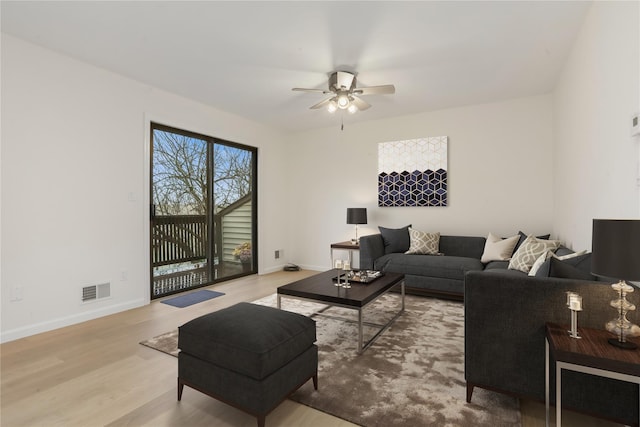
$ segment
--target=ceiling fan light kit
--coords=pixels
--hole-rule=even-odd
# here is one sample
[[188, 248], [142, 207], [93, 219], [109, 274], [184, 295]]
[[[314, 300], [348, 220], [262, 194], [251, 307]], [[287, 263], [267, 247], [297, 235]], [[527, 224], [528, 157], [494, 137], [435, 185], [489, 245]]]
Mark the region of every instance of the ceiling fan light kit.
[[341, 93], [341, 94], [337, 96], [337, 100], [338, 106], [341, 109], [346, 109], [350, 104], [349, 96], [344, 93]]
[[385, 94], [391, 94], [395, 93], [395, 87], [391, 85], [374, 86], [362, 88], [356, 88], [356, 77], [353, 73], [341, 71], [331, 73], [329, 77], [328, 86], [328, 90], [300, 88], [293, 88], [292, 91], [298, 91], [327, 94], [332, 94], [333, 96], [318, 103], [311, 106], [310, 109], [319, 109], [325, 107], [330, 113], [334, 113], [339, 109], [346, 110], [351, 114], [368, 109], [371, 105], [357, 96]]

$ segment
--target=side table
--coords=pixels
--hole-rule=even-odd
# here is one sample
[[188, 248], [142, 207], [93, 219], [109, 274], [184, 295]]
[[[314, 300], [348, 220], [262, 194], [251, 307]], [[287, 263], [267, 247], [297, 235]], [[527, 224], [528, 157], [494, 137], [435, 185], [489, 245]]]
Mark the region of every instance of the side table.
[[570, 338], [568, 331], [569, 327], [551, 323], [546, 323], [545, 356], [545, 393], [546, 425], [549, 426], [549, 408], [550, 404], [549, 393], [549, 369], [551, 355], [556, 360], [556, 426], [561, 427], [561, 371], [564, 369], [635, 383], [640, 386], [640, 351], [621, 349], [610, 345], [607, 341], [612, 335], [606, 331], [588, 328], [577, 328], [581, 339]]
[[352, 243], [352, 241], [344, 241], [346, 242], [333, 243], [330, 245], [331, 253], [331, 268], [335, 268], [334, 255], [334, 250], [348, 250], [349, 262], [353, 269], [353, 251], [360, 251], [359, 243]]

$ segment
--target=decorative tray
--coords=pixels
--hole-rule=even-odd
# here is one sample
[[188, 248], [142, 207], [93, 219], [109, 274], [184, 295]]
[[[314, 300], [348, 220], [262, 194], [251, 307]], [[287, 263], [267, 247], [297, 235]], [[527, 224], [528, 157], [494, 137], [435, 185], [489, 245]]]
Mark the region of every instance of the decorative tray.
[[[350, 283], [354, 283], [367, 284], [372, 282], [385, 274], [381, 271], [367, 270], [360, 270], [356, 269], [354, 270], [347, 271], [343, 274], [340, 274], [340, 281], [348, 280]], [[338, 277], [334, 277], [333, 281], [337, 283]]]

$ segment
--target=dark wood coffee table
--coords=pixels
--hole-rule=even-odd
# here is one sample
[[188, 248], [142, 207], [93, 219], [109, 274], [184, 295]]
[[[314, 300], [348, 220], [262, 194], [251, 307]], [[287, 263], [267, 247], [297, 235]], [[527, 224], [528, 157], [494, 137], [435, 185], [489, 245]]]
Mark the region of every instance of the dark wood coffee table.
[[[332, 306], [336, 306], [356, 310], [358, 314], [358, 353], [363, 353], [405, 310], [405, 293], [404, 274], [394, 273], [387, 273], [368, 284], [351, 283], [351, 288], [347, 289], [335, 286], [333, 279], [342, 271], [334, 269], [277, 288], [277, 307], [281, 309], [281, 300], [283, 296], [323, 303]], [[400, 285], [401, 301], [400, 310], [384, 325], [366, 323], [380, 328], [378, 332], [365, 343], [363, 336], [363, 309], [399, 284]]]

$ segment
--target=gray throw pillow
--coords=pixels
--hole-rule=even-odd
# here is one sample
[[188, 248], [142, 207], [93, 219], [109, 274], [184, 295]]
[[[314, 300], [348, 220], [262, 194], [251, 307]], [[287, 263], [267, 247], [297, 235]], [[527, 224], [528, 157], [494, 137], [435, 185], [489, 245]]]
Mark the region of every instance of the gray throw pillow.
[[398, 229], [385, 228], [380, 226], [378, 227], [383, 239], [385, 251], [385, 254], [396, 253], [404, 253], [409, 249], [410, 245], [409, 228], [411, 224], [402, 228]]
[[[576, 257], [563, 260], [559, 260], [552, 257], [554, 259], [579, 270], [585, 273], [590, 274], [591, 268], [591, 253], [587, 253], [583, 255], [580, 255]], [[540, 267], [534, 277], [554, 277], [550, 276], [550, 272], [551, 258], [545, 261]], [[559, 256], [567, 254], [561, 254], [559, 250], [555, 254]], [[595, 276], [591, 276], [590, 280], [596, 280]]]
[[591, 274], [583, 271], [563, 261], [559, 260], [555, 258], [550, 259], [549, 277], [564, 278], [570, 279], [585, 280], [589, 280], [594, 281], [596, 277]]

